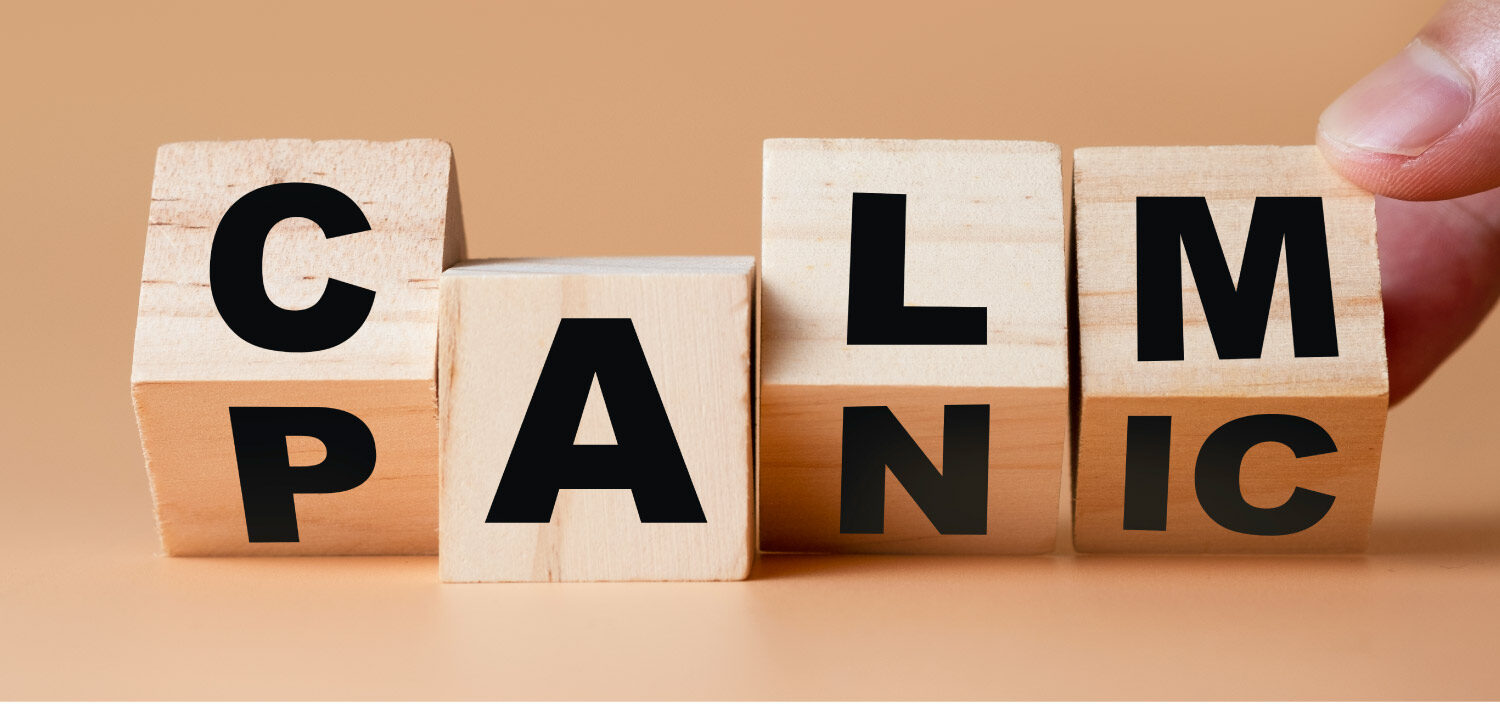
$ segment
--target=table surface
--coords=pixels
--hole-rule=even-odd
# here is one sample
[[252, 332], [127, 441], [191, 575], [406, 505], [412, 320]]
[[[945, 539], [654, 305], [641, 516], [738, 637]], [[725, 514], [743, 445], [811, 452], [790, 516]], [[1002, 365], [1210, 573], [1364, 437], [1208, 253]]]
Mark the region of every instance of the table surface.
[[1500, 458], [1500, 325], [1492, 321], [1419, 394], [1390, 415], [1371, 553], [1336, 557], [1095, 557], [1060, 553], [1040, 558], [766, 556], [746, 583], [440, 585], [434, 558], [176, 559], [157, 557], [149, 494], [126, 389], [154, 148], [168, 141], [262, 137], [446, 137], [457, 153], [471, 256], [755, 253], [758, 249], [761, 140], [774, 136], [861, 136], [1048, 139], [1072, 147], [1117, 144], [1308, 144], [1319, 110], [1354, 79], [1402, 46], [1436, 5], [1436, 0], [1273, 0], [1251, 3], [1143, 2], [633, 4], [568, 5], [323, 3], [246, 13], [236, 4], [35, 3], [10, 7], [0, 29], [0, 85], [7, 86], [0, 205], [7, 222], [0, 280], [0, 389], [0, 698], [971, 698], [1499, 698]]

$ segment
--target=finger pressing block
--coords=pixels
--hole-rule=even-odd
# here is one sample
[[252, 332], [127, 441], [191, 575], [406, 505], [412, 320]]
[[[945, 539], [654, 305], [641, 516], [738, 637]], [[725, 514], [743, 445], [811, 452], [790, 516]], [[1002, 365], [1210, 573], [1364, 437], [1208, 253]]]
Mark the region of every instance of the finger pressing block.
[[1291, 552], [1363, 550], [1373, 508], [1387, 404], [1386, 364], [1373, 197], [1332, 172], [1314, 146], [1082, 148], [1075, 153], [1074, 187], [1081, 380], [1081, 407], [1075, 479], [1074, 543], [1085, 552]]
[[775, 551], [1040, 553], [1054, 547], [1067, 420], [1066, 254], [1059, 150], [1053, 144], [1026, 142], [790, 139], [765, 144], [761, 297], [760, 499], [762, 548]]
[[437, 139], [395, 142], [260, 140], [169, 144], [159, 150], [152, 193], [132, 371], [132, 392], [164, 549], [170, 555], [431, 554], [436, 548], [436, 418], [435, 375], [438, 275], [463, 253], [462, 227], [451, 148]]
[[753, 259], [748, 257], [669, 257], [661, 258], [499, 260], [466, 262], [443, 274], [440, 356], [441, 531], [440, 574], [448, 582], [523, 581], [725, 580], [745, 579], [752, 564], [753, 526], [750, 347]]

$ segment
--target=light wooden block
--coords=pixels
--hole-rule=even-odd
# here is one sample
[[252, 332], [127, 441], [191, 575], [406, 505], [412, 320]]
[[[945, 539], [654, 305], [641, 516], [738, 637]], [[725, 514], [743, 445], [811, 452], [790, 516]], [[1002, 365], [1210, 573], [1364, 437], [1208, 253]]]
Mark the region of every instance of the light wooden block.
[[[1075, 151], [1074, 185], [1081, 400], [1075, 470], [1074, 545], [1082, 552], [1336, 552], [1364, 550], [1371, 521], [1387, 406], [1387, 378], [1373, 197], [1334, 174], [1314, 147], [1094, 147]], [[1150, 233], [1167, 233], [1142, 198], [1183, 197], [1204, 198], [1238, 296], [1257, 287], [1241, 273], [1253, 214], [1282, 240], [1268, 315], [1260, 351], [1216, 343], [1201, 292], [1199, 278], [1177, 234], [1176, 254], [1160, 258], [1181, 268], [1181, 356], [1158, 354], [1157, 326], [1138, 336], [1140, 314], [1154, 317], [1158, 299], [1147, 296], [1149, 312], [1138, 306], [1138, 215]], [[1211, 498], [1232, 489], [1235, 454], [1199, 453], [1207, 437], [1233, 420], [1259, 415], [1295, 416], [1320, 426], [1336, 449], [1305, 446], [1300, 451], [1281, 441], [1287, 430], [1243, 432], [1250, 448], [1238, 464], [1238, 494], [1255, 511], [1206, 508], [1198, 487], [1201, 475], [1213, 506], [1238, 505], [1239, 500]], [[1126, 506], [1127, 433], [1132, 415], [1170, 417], [1170, 444], [1152, 451], [1150, 443], [1139, 442], [1130, 518]], [[1331, 300], [1334, 346], [1312, 343], [1316, 335], [1293, 335], [1292, 297], [1296, 296], [1306, 324], [1326, 319], [1316, 308]], [[1318, 198], [1310, 214], [1274, 228], [1274, 200], [1257, 206], [1257, 198]], [[1253, 333], [1258, 315], [1228, 316], [1215, 307], [1222, 333]], [[1319, 223], [1325, 232], [1328, 270], [1319, 276], [1316, 233]], [[1294, 499], [1324, 502], [1300, 505], [1297, 516], [1281, 507]], [[1289, 266], [1308, 275], [1289, 289]], [[1287, 242], [1296, 237], [1298, 252], [1289, 254]], [[1317, 294], [1320, 278], [1332, 296]], [[1147, 276], [1159, 274], [1158, 264], [1149, 264]], [[1309, 492], [1332, 496], [1331, 504]]]
[[[772, 551], [928, 553], [1042, 553], [1054, 548], [1067, 425], [1068, 387], [1065, 238], [1059, 151], [1055, 145], [1035, 142], [784, 139], [765, 142], [760, 327], [759, 479], [761, 547]], [[930, 463], [923, 480], [936, 487], [945, 466], [945, 406], [987, 407], [988, 418], [964, 427], [989, 429], [973, 446], [986, 449], [984, 487], [967, 484], [947, 490], [974, 520], [950, 523], [946, 509], [925, 510], [892, 471], [885, 471], [880, 523], [844, 525], [844, 444], [845, 408], [885, 407]], [[982, 325], [954, 325], [978, 331], [976, 342], [927, 344], [850, 344], [851, 253], [855, 194], [904, 194], [904, 294], [898, 300], [906, 306], [984, 308]], [[851, 510], [867, 511], [874, 495], [865, 492]]]
[[[749, 257], [664, 257], [644, 258], [489, 260], [462, 263], [443, 274], [440, 358], [441, 516], [440, 574], [448, 582], [527, 581], [744, 580], [753, 562], [750, 338], [754, 261]], [[694, 521], [680, 516], [681, 502], [669, 505], [670, 513], [646, 514], [638, 502], [662, 500], [660, 494], [566, 480], [591, 473], [621, 482], [671, 468], [680, 456], [701, 512]], [[621, 438], [616, 431], [636, 417], [654, 430], [665, 424], [679, 455], [662, 451], [622, 460], [621, 450], [640, 448], [640, 430]], [[551, 492], [556, 504], [536, 515], [514, 484], [502, 485], [514, 471], [513, 483], [525, 477], [571, 485]], [[573, 344], [565, 327], [612, 325], [626, 319], [631, 334], [587, 338], [589, 344]], [[607, 366], [644, 356], [626, 370], [649, 371], [649, 382], [627, 393], [626, 373]], [[528, 463], [518, 444], [549, 446], [548, 461]], [[497, 496], [526, 510], [493, 517]], [[562, 420], [531, 409], [543, 402], [567, 409]], [[577, 361], [570, 377], [551, 365], [564, 356]], [[651, 386], [666, 423], [654, 422]], [[554, 443], [536, 440], [551, 433]], [[582, 383], [590, 384], [586, 403]]]
[[[168, 144], [159, 149], [153, 183], [132, 370], [132, 392], [164, 551], [172, 555], [432, 554], [436, 548], [437, 498], [436, 357], [439, 275], [463, 254], [462, 222], [451, 148], [437, 139], [393, 142], [258, 140]], [[279, 309], [300, 310], [316, 304], [335, 280], [374, 292], [362, 324], [341, 342], [317, 351], [281, 351], [250, 342], [224, 320], [211, 285], [210, 264], [216, 236], [230, 207], [260, 188], [289, 182], [331, 187], [359, 209], [370, 229], [332, 237], [307, 217], [286, 217], [270, 228], [259, 265], [265, 294]], [[368, 430], [376, 448], [372, 472], [362, 483], [341, 492], [294, 494], [296, 540], [251, 541], [229, 411], [230, 407], [328, 407], [354, 415]], [[291, 467], [316, 466], [329, 453], [318, 439], [292, 435], [284, 440]], [[246, 290], [222, 284], [223, 300], [244, 300]]]

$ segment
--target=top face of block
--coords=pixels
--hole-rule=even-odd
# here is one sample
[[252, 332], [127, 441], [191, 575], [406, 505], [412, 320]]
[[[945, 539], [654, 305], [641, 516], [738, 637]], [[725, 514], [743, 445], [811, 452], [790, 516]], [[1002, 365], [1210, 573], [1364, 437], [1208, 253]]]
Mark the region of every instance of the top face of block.
[[[1373, 197], [1333, 172], [1315, 147], [1225, 146], [1221, 147], [1135, 147], [1078, 149], [1074, 161], [1074, 198], [1082, 392], [1087, 396], [1379, 396], [1388, 391]], [[1176, 247], [1182, 282], [1182, 359], [1142, 359], [1138, 346], [1137, 199], [1141, 197], [1205, 198], [1226, 266], [1239, 290], [1244, 290], [1241, 267], [1258, 198], [1319, 197], [1328, 261], [1326, 283], [1330, 283], [1337, 356], [1312, 356], [1309, 352], [1328, 355], [1304, 335], [1302, 355], [1295, 349], [1288, 281], [1288, 239], [1281, 243], [1260, 357], [1222, 358], [1207, 319], [1196, 274], [1178, 234]], [[1318, 294], [1318, 248], [1298, 245], [1290, 267], [1306, 268], [1307, 289], [1294, 289], [1308, 321], [1321, 320], [1316, 309], [1320, 297], [1325, 310], [1329, 296]], [[1309, 236], [1302, 220], [1277, 220], [1273, 202], [1261, 206], [1265, 240]], [[1219, 253], [1204, 249], [1199, 265], [1210, 263]], [[1277, 227], [1283, 222], [1294, 222], [1295, 234]]]
[[[132, 374], [133, 382], [216, 380], [374, 380], [435, 378], [439, 275], [462, 251], [461, 219], [449, 145], [436, 139], [389, 142], [283, 140], [167, 144], [159, 149], [153, 183]], [[299, 353], [268, 349], [245, 340], [224, 321], [210, 286], [210, 262], [217, 231], [227, 211], [247, 194], [272, 184], [312, 183], [334, 189], [358, 207], [370, 229], [331, 238], [306, 216], [282, 219], [269, 230], [260, 267], [265, 295], [280, 309], [299, 310], [316, 304], [334, 280], [375, 292], [366, 319], [353, 335], [330, 348]]]
[[615, 276], [696, 275], [726, 275], [743, 276], [752, 272], [754, 258], [745, 256], [663, 256], [659, 257], [611, 257], [480, 259], [463, 262], [445, 272], [448, 277], [493, 276]]
[[[443, 273], [440, 372], [440, 573], [446, 582], [743, 579], [749, 569], [754, 525], [750, 371], [753, 257], [656, 257], [489, 260], [464, 262]], [[540, 409], [563, 399], [565, 379], [581, 370], [589, 372], [591, 400], [559, 429], [577, 445], [641, 447], [641, 429], [628, 426], [623, 418], [647, 419], [663, 428], [645, 396], [655, 395], [700, 506], [703, 520], [644, 520], [637, 501], [649, 495], [620, 489], [564, 488], [546, 513], [488, 522], [493, 504], [507, 475], [540, 467], [516, 451], [523, 434], [534, 439], [553, 415]], [[614, 462], [606, 470], [656, 470], [672, 464], [601, 447], [595, 461], [558, 446], [541, 468], [545, 472], [593, 471], [579, 463]], [[582, 324], [618, 322], [628, 318], [632, 343], [613, 336], [575, 337]], [[627, 371], [611, 363], [643, 360], [649, 391], [632, 393]]]
[[[1000, 387], [1067, 387], [1066, 244], [1063, 223], [1060, 150], [1050, 143], [990, 141], [777, 139], [765, 142], [761, 297], [761, 376], [763, 384]], [[904, 305], [984, 309], [984, 344], [848, 344], [851, 251], [855, 193], [904, 195]]]

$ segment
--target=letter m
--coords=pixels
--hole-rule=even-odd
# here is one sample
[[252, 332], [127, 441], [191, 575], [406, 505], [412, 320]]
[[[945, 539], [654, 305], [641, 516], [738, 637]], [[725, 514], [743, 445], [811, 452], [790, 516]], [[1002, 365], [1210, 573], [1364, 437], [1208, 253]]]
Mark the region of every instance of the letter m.
[[1188, 260], [1217, 353], [1220, 359], [1249, 359], [1261, 356], [1281, 250], [1285, 242], [1290, 309], [1295, 357], [1338, 357], [1327, 243], [1321, 197], [1256, 197], [1238, 281], [1233, 280], [1205, 197], [1137, 197], [1136, 202], [1137, 249], [1137, 337], [1139, 361], [1184, 360], [1183, 323], [1183, 288], [1179, 242]]

